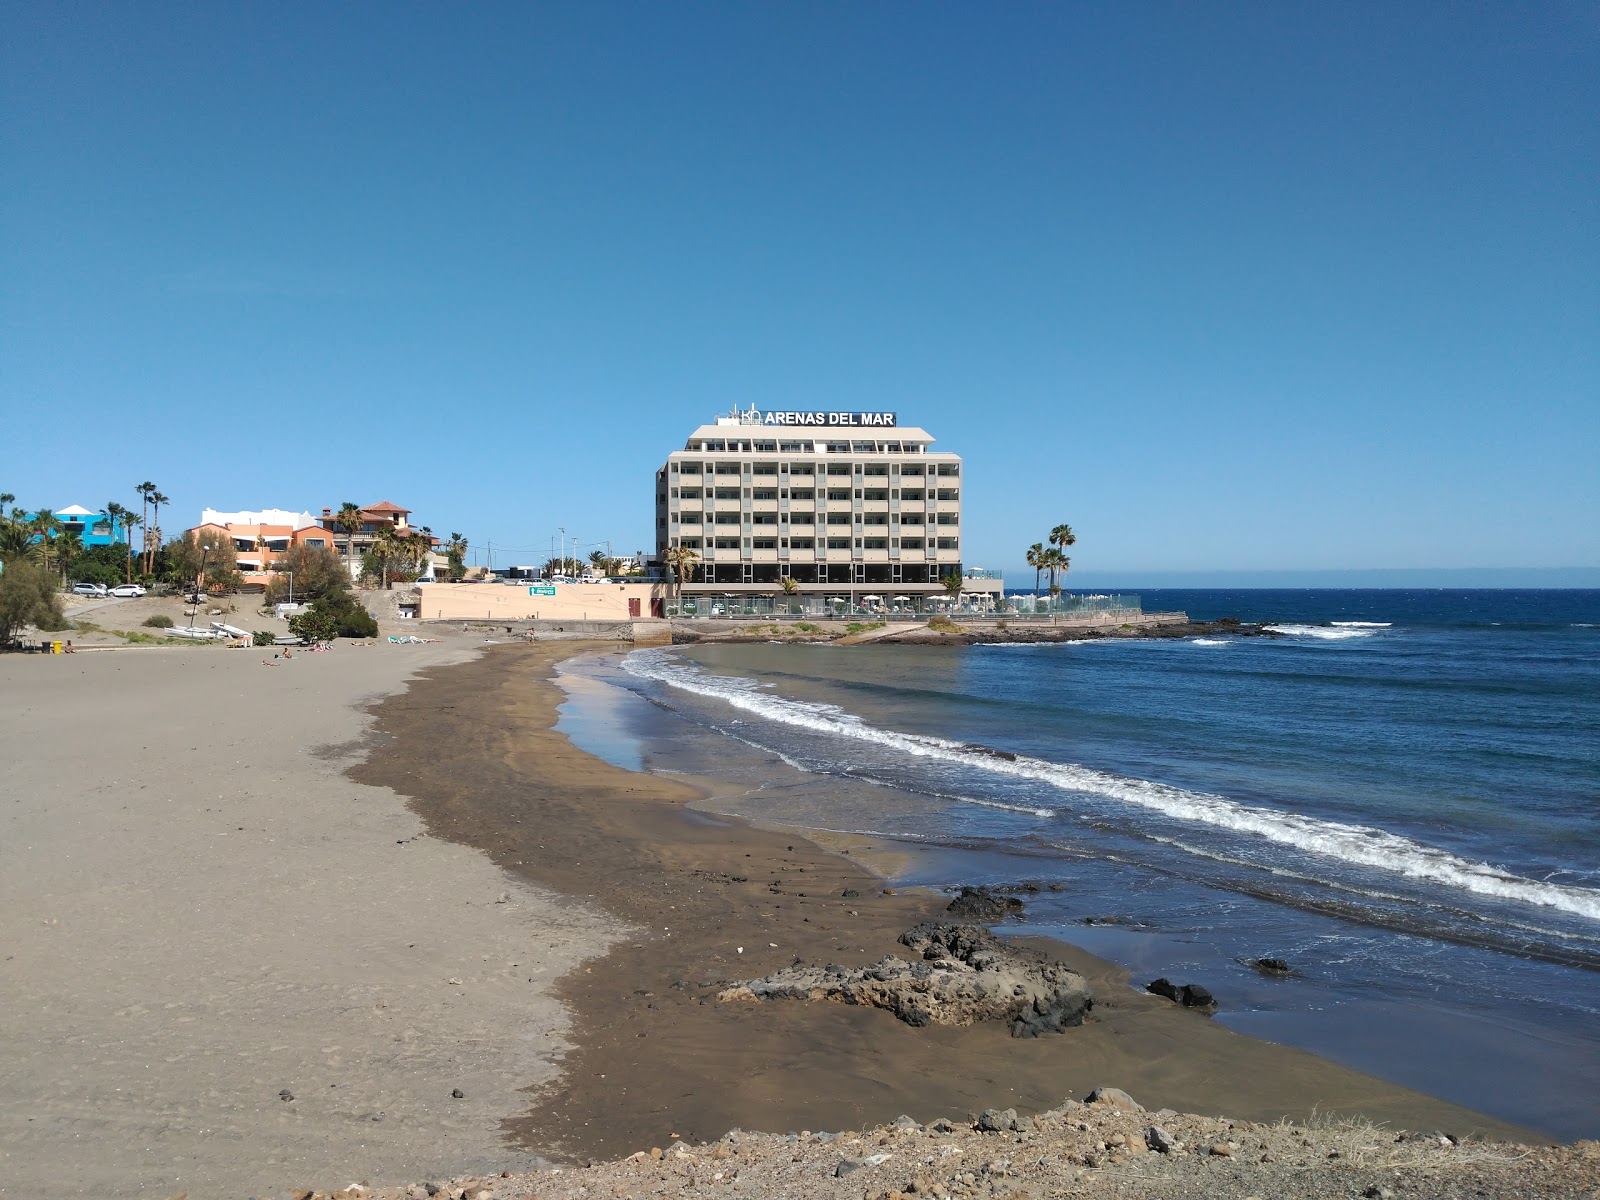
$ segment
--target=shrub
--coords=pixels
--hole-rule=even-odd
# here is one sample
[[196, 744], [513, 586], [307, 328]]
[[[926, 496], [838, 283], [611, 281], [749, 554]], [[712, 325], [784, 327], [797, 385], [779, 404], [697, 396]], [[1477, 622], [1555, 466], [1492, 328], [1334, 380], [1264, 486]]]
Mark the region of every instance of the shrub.
[[331, 592], [316, 599], [309, 609], [291, 618], [289, 624], [291, 631], [308, 640], [330, 640], [336, 637], [360, 638], [377, 637], [378, 629], [375, 619], [347, 592]]
[[154, 628], [172, 628], [174, 625], [172, 618], [163, 614], [157, 614], [149, 617], [142, 623], [145, 627]]
[[32, 625], [42, 631], [54, 631], [67, 628], [55, 575], [25, 561], [17, 560], [9, 563], [0, 574], [0, 646], [11, 643], [25, 626]]
[[258, 630], [253, 633], [252, 638], [252, 644], [257, 647], [272, 646], [276, 635], [269, 631]]
[[941, 633], [956, 633], [961, 632], [960, 627], [948, 617], [943, 615], [936, 615], [929, 618], [928, 625], [929, 629]]

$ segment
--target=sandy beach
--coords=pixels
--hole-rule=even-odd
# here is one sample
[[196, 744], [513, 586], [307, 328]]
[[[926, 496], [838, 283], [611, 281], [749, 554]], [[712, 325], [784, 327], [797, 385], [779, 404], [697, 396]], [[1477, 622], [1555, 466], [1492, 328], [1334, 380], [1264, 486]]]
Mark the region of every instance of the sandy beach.
[[[867, 963], [896, 951], [900, 931], [943, 910], [944, 896], [890, 893], [842, 847], [705, 815], [689, 805], [717, 783], [633, 774], [584, 754], [552, 729], [562, 694], [550, 677], [573, 644], [488, 646], [467, 634], [438, 645], [348, 647], [263, 668], [259, 654], [208, 648], [0, 658], [0, 688], [10, 700], [3, 738], [0, 898], [8, 1020], [0, 1039], [0, 1196], [235, 1196], [534, 1170], [515, 1195], [537, 1195], [541, 1164], [617, 1158], [652, 1147], [714, 1142], [728, 1130], [862, 1130], [906, 1114], [922, 1122], [997, 1108], [1040, 1114], [1111, 1083], [1146, 1105], [1260, 1122], [1353, 1116], [1399, 1128], [1536, 1144], [1528, 1132], [1294, 1050], [1253, 1040], [1130, 988], [1119, 968], [1063, 945], [1049, 948], [1090, 978], [1097, 1000], [1092, 1022], [1050, 1038], [1017, 1041], [996, 1027], [914, 1029], [877, 1010], [806, 1004], [719, 1005], [720, 987], [798, 961]], [[766, 1195], [823, 1194], [813, 1184], [773, 1185]]]
[[619, 934], [615, 920], [502, 873], [475, 851], [430, 837], [395, 792], [346, 779], [343, 768], [366, 750], [363, 705], [403, 687], [417, 669], [474, 658], [481, 638], [424, 646], [349, 646], [262, 667], [262, 653], [197, 647], [0, 658], [6, 720], [0, 726], [0, 981], [7, 1015], [0, 1033], [0, 1195], [21, 1197], [274, 1196], [300, 1179], [332, 1183], [460, 1172], [465, 1162], [528, 1167], [542, 1160], [505, 1142], [498, 1122], [526, 1107], [520, 1090], [552, 1079], [565, 1048], [566, 1015], [551, 993], [553, 982]]

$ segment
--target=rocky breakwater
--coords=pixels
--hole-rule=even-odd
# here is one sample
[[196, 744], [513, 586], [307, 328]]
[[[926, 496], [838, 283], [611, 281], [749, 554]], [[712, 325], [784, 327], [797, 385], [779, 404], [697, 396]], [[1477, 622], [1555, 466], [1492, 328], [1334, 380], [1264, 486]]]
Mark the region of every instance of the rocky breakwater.
[[1094, 1003], [1086, 980], [1064, 964], [1034, 950], [1009, 944], [974, 925], [927, 922], [913, 927], [897, 939], [917, 957], [887, 956], [867, 968], [796, 965], [760, 979], [739, 983], [718, 993], [722, 1003], [755, 1003], [780, 1000], [838, 1003], [882, 1008], [916, 1028], [934, 1024], [965, 1026], [987, 1021], [1008, 1023], [1013, 1037], [1034, 1037], [1080, 1025]]

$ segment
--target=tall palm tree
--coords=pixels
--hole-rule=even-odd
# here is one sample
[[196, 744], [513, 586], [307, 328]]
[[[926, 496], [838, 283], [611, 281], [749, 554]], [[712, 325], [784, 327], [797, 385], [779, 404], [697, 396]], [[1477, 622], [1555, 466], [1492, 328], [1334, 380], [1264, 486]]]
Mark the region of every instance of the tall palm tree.
[[1057, 565], [1060, 575], [1064, 578], [1070, 566], [1070, 559], [1066, 555], [1066, 550], [1076, 543], [1076, 537], [1070, 525], [1063, 523], [1052, 528], [1048, 541], [1058, 549], [1060, 557]]
[[692, 547], [680, 543], [669, 547], [664, 556], [665, 563], [672, 569], [677, 582], [676, 590], [681, 604], [682, 585], [686, 580], [692, 582], [693, 574], [700, 562], [700, 553]]
[[[140, 495], [142, 503], [141, 516], [141, 524], [148, 530], [151, 526], [149, 519], [149, 504], [151, 495], [157, 490], [154, 483], [147, 480], [135, 486], [135, 490]], [[148, 536], [141, 554], [142, 573], [148, 573]]]
[[134, 530], [143, 524], [142, 517], [125, 506], [122, 511], [121, 519], [125, 527], [127, 542], [127, 560], [126, 567], [127, 581], [131, 583], [132, 559], [132, 546]]
[[335, 526], [344, 530], [346, 534], [346, 560], [347, 568], [354, 576], [353, 563], [353, 538], [355, 533], [359, 531], [364, 523], [360, 507], [353, 502], [345, 501], [333, 518]]
[[171, 502], [168, 497], [152, 487], [150, 498], [152, 507], [150, 521], [145, 540], [147, 548], [148, 560], [147, 572], [153, 569], [155, 551], [160, 544], [161, 532], [159, 525], [159, 511], [162, 504]]
[[[123, 505], [113, 499], [107, 503], [102, 510], [102, 514], [106, 517], [111, 527], [113, 537], [119, 530], [120, 525], [124, 531], [127, 526], [126, 519], [129, 511]], [[131, 582], [131, 560], [128, 565], [126, 582]]]
[[1044, 553], [1044, 547], [1042, 543], [1036, 542], [1029, 547], [1026, 556], [1026, 563], [1035, 568], [1036, 575], [1034, 597], [1036, 602], [1038, 596], [1040, 575], [1043, 568], [1042, 557]]

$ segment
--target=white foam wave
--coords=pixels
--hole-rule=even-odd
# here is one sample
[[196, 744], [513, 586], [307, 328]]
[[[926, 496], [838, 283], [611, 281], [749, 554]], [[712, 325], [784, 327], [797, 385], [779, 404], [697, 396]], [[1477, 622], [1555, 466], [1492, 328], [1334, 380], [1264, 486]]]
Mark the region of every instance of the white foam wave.
[[1213, 647], [1232, 645], [1231, 641], [1227, 639], [1220, 639], [1198, 638], [1191, 639], [1191, 645]]
[[1364, 628], [1337, 628], [1299, 624], [1275, 624], [1263, 626], [1266, 630], [1282, 634], [1328, 640], [1339, 640], [1372, 636], [1371, 630]]
[[1345, 621], [1333, 621], [1329, 623], [1334, 627], [1347, 628], [1392, 628], [1392, 622]]
[[1091, 768], [1019, 755], [1012, 759], [976, 751], [956, 741], [877, 728], [835, 705], [790, 699], [776, 695], [755, 680], [711, 674], [660, 649], [630, 652], [622, 664], [631, 674], [726, 703], [735, 708], [774, 721], [826, 734], [893, 748], [904, 753], [1037, 782], [1069, 792], [1085, 793], [1160, 813], [1172, 818], [1249, 835], [1330, 859], [1469, 891], [1480, 895], [1554, 908], [1600, 922], [1600, 890], [1541, 882], [1521, 877], [1486, 863], [1471, 861], [1379, 828], [1321, 820], [1297, 814], [1249, 806], [1222, 797], [1137, 778], [1123, 777]]

